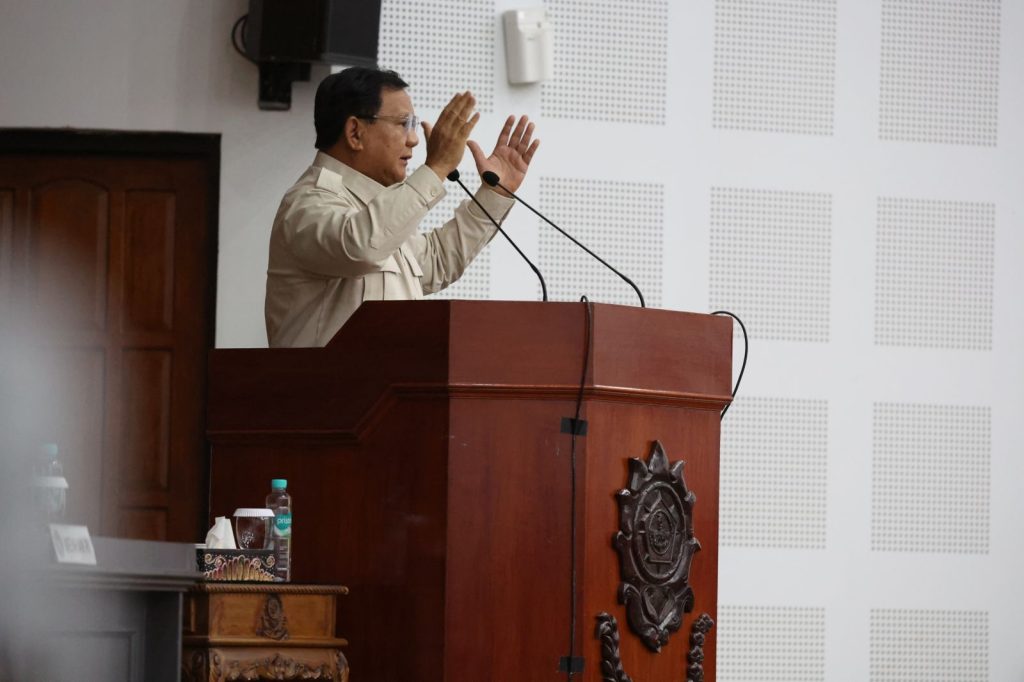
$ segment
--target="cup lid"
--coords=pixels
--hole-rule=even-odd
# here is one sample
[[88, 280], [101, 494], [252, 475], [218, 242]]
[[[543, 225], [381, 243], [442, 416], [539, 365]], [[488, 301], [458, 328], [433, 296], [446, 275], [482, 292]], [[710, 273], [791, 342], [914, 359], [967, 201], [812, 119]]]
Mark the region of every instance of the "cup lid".
[[275, 516], [273, 510], [265, 508], [237, 508], [234, 513], [234, 517], [250, 517], [267, 518]]
[[33, 478], [33, 485], [37, 487], [63, 489], [68, 489], [69, 487], [68, 483], [65, 477], [61, 476], [39, 476]]

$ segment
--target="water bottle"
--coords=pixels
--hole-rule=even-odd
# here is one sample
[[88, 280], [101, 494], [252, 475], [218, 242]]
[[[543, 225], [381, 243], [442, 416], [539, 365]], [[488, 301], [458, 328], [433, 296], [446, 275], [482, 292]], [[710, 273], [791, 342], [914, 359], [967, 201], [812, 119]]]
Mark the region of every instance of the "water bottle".
[[275, 563], [274, 567], [275, 575], [278, 581], [291, 582], [291, 541], [292, 507], [291, 498], [287, 491], [287, 479], [273, 479], [271, 492], [266, 499], [266, 508], [271, 509], [274, 513], [272, 533]]
[[33, 490], [36, 508], [48, 522], [62, 522], [66, 508], [66, 498], [68, 486], [59, 457], [58, 445], [52, 442], [41, 445], [35, 467], [35, 474], [33, 482]]

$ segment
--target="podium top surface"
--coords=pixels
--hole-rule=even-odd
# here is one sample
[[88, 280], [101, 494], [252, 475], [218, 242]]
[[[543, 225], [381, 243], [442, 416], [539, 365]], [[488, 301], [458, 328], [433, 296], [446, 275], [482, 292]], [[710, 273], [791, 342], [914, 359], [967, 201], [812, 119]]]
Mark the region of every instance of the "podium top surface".
[[308, 428], [336, 428], [357, 419], [389, 390], [467, 395], [576, 396], [587, 359], [584, 389], [588, 397], [658, 402], [687, 402], [717, 410], [729, 401], [732, 377], [732, 320], [708, 315], [603, 304], [426, 300], [365, 302], [325, 348], [281, 349], [221, 349], [210, 352], [208, 428], [212, 433], [239, 430], [293, 428], [298, 421]]

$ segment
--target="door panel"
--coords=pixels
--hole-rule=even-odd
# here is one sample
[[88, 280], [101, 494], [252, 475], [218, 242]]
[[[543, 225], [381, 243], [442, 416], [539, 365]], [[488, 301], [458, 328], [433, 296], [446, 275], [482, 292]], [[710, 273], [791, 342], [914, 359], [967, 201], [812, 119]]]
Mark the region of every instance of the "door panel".
[[169, 469], [171, 434], [170, 430], [171, 422], [170, 407], [172, 354], [165, 350], [127, 350], [122, 355], [122, 450], [134, 454], [122, 465], [122, 486], [129, 491], [140, 493], [167, 493], [169, 489]]
[[31, 298], [39, 306], [49, 311], [48, 317], [56, 326], [69, 331], [103, 331], [106, 321], [108, 265], [108, 241], [111, 224], [109, 209], [110, 197], [107, 188], [74, 177], [48, 182], [41, 182], [30, 187], [31, 211], [23, 225], [28, 228], [26, 236], [30, 245], [31, 262], [27, 265], [32, 284]]
[[167, 192], [141, 191], [128, 191], [126, 200], [125, 273], [125, 304], [124, 329], [128, 331], [142, 331], [171, 332], [173, 328], [175, 264], [174, 260], [176, 203], [174, 194]]

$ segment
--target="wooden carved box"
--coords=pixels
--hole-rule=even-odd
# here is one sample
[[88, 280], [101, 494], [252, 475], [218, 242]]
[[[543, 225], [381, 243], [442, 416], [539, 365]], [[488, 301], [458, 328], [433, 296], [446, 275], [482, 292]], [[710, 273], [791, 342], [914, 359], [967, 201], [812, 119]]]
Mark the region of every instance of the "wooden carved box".
[[231, 680], [326, 680], [344, 682], [348, 680], [348, 665], [342, 649], [348, 642], [335, 636], [337, 597], [348, 593], [346, 587], [286, 584], [201, 583], [187, 594], [184, 608], [182, 674], [183, 682], [223, 682]]

